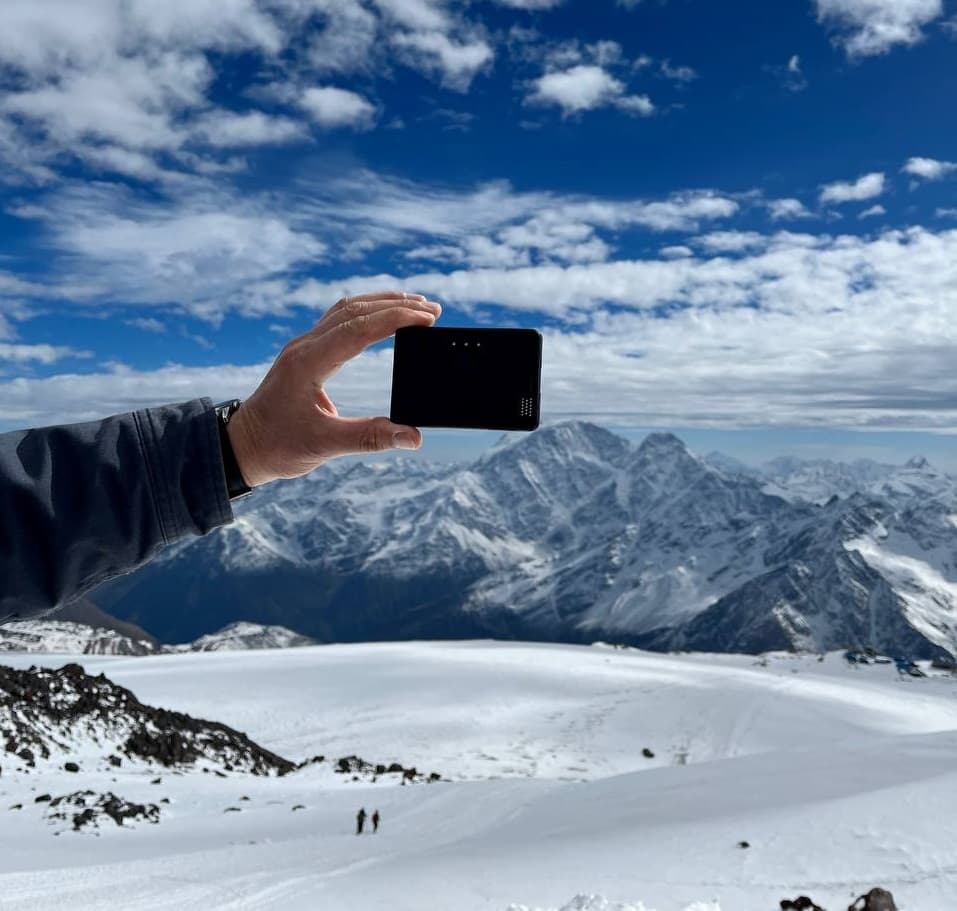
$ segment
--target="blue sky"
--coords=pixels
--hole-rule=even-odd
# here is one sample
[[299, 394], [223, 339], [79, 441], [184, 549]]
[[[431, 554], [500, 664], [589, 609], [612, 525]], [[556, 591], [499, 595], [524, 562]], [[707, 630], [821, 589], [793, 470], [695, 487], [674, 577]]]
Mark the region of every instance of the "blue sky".
[[[159, 402], [248, 394], [285, 340], [306, 329], [342, 294], [394, 286], [429, 294], [443, 303], [442, 325], [533, 325], [544, 333], [544, 418], [585, 417], [636, 438], [654, 427], [675, 430], [700, 450], [718, 448], [751, 461], [784, 452], [903, 461], [917, 451], [956, 469], [957, 221], [957, 4], [943, 0], [740, 0], [592, 0], [165, 0], [6, 0], [0, 9], [0, 429], [93, 417]], [[391, 342], [350, 363], [327, 386], [343, 413], [388, 413]], [[431, 432], [423, 456], [461, 458], [474, 455], [494, 434]]]

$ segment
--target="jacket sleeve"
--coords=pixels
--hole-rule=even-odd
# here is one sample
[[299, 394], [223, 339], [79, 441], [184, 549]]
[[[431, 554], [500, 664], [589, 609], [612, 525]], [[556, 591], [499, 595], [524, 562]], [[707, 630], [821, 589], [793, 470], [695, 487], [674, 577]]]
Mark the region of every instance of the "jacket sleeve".
[[161, 548], [187, 536], [204, 534], [232, 520], [215, 412], [209, 398], [149, 409], [91, 422], [0, 434], [0, 621], [41, 616], [110, 578], [130, 571], [151, 559]]

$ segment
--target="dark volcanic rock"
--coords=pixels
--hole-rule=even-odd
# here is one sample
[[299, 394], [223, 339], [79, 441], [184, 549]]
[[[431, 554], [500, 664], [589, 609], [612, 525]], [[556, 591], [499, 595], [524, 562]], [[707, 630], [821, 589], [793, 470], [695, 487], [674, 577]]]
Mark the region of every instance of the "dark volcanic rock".
[[123, 799], [110, 792], [98, 795], [93, 790], [84, 790], [61, 796], [52, 800], [47, 815], [50, 820], [64, 820], [71, 819], [75, 832], [89, 825], [96, 827], [104, 817], [110, 818], [117, 826], [123, 826], [125, 822], [141, 820], [155, 824], [159, 822], [160, 810], [156, 804], [138, 804]]
[[[355, 755], [351, 755], [337, 759], [334, 764], [334, 770], [337, 774], [350, 775], [352, 781], [374, 780], [384, 775], [395, 775], [400, 776], [402, 783], [423, 781], [434, 782], [441, 780], [441, 774], [434, 772], [428, 775], [419, 771], [415, 767], [407, 768], [396, 762], [389, 764], [369, 762]], [[317, 757], [304, 761], [296, 767], [301, 769], [309, 765], [320, 763], [324, 761], [324, 757]]]
[[245, 735], [223, 724], [143, 704], [128, 690], [114, 683], [103, 674], [93, 677], [75, 663], [56, 670], [32, 667], [25, 671], [0, 666], [0, 744], [32, 766], [37, 757], [49, 759], [56, 754], [69, 753], [76, 745], [94, 743], [104, 748], [104, 757], [114, 766], [122, 762], [116, 754], [168, 766], [192, 765], [199, 761], [257, 775], [284, 774], [297, 767], [291, 762], [257, 745]]

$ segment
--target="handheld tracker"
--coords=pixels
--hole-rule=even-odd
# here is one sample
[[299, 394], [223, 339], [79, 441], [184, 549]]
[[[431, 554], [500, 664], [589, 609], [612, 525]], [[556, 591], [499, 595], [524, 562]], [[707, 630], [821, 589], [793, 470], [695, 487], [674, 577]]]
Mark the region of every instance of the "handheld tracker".
[[401, 327], [395, 334], [390, 420], [418, 427], [440, 427], [532, 431], [539, 426], [542, 349], [542, 334], [535, 329], [431, 327]]

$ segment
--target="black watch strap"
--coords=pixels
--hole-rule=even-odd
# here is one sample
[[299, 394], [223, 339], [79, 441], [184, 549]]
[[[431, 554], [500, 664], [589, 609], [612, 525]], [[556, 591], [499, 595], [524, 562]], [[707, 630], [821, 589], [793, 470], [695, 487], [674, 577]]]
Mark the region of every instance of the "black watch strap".
[[247, 485], [240, 471], [227, 430], [228, 422], [242, 404], [242, 400], [232, 400], [215, 406], [227, 491], [230, 500], [235, 500], [245, 496], [252, 492], [252, 488]]

